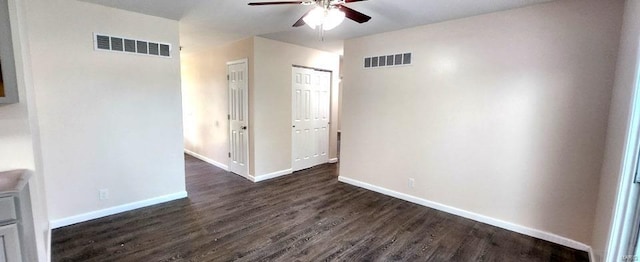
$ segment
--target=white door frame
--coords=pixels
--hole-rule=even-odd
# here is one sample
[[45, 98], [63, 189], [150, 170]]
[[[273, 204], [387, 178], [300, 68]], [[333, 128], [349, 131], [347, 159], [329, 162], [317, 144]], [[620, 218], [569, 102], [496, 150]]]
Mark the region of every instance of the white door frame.
[[[304, 66], [296, 65], [292, 65], [292, 75], [294, 68], [299, 68], [325, 72], [329, 73], [328, 102], [328, 111], [327, 140], [327, 160], [325, 163], [329, 163], [329, 155], [331, 139], [331, 125], [332, 119], [331, 100], [333, 81], [333, 71], [325, 69], [316, 68]], [[293, 92], [294, 92], [293, 87], [294, 83], [292, 78], [291, 87], [291, 95], [292, 93], [290, 109], [292, 109], [291, 116], [291, 127], [292, 125], [291, 134], [291, 150], [291, 163], [292, 171], [297, 171], [301, 169], [294, 169], [295, 157], [295, 141], [294, 143], [295, 135], [295, 129], [292, 127], [296, 125], [293, 121], [295, 112], [293, 108], [294, 106], [294, 100], [295, 98]]]
[[227, 67], [227, 88], [228, 110], [228, 124], [229, 128], [228, 132], [229, 136], [228, 140], [229, 146], [229, 171], [233, 171], [232, 169], [233, 161], [231, 157], [232, 152], [232, 133], [231, 116], [230, 118], [232, 105], [231, 102], [231, 87], [229, 79], [230, 74], [229, 70], [229, 66], [239, 64], [245, 64], [246, 80], [246, 85], [247, 89], [244, 95], [245, 99], [245, 102], [243, 106], [244, 115], [246, 131], [247, 140], [245, 146], [246, 157], [245, 166], [244, 170], [237, 170], [241, 172], [235, 173], [250, 180], [249, 168], [250, 164], [250, 158], [249, 148], [250, 136], [249, 109], [249, 75], [248, 58], [238, 60], [230, 61], [226, 63]]
[[623, 157], [621, 164], [621, 173], [613, 213], [608, 242], [604, 256], [604, 261], [621, 261], [622, 257], [634, 251], [629, 249], [630, 241], [634, 228], [633, 222], [636, 217], [636, 206], [640, 197], [640, 185], [634, 182], [635, 172], [638, 168], [638, 160], [640, 148], [640, 95], [639, 88], [640, 71], [636, 62], [634, 85], [629, 117]]

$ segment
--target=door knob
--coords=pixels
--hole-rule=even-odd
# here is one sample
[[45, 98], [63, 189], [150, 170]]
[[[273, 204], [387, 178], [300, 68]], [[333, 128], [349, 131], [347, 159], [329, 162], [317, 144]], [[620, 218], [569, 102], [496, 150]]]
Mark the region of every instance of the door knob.
[[245, 130], [247, 129], [247, 126], [242, 126], [242, 129]]

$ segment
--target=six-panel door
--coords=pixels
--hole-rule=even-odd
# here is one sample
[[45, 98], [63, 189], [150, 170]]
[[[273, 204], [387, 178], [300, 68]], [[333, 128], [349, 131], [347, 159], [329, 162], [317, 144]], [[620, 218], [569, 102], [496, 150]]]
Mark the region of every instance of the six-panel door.
[[293, 144], [292, 148], [293, 158], [292, 169], [295, 171], [311, 167], [320, 164], [328, 162], [329, 134], [330, 85], [331, 73], [305, 68], [293, 67], [292, 81], [293, 85], [292, 92], [292, 112]]

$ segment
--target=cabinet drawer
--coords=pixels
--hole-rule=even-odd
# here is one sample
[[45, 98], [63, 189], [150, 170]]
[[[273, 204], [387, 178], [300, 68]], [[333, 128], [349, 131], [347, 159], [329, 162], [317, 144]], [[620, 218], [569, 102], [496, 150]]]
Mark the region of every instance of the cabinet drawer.
[[2, 197], [4, 198], [0, 198], [0, 222], [15, 220], [17, 219], [16, 213], [15, 204], [13, 197]]

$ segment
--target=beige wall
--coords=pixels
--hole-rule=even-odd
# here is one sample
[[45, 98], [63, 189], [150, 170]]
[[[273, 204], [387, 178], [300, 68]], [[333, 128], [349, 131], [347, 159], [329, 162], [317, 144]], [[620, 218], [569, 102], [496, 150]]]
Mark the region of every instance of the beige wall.
[[[528, 228], [551, 233], [587, 244], [591, 242], [596, 202], [621, 21], [623, 1], [567, 0], [354, 39], [345, 41], [341, 171], [342, 176]], [[389, 54], [404, 51], [413, 51], [413, 66], [364, 70], [361, 63], [364, 56]], [[408, 188], [408, 178], [415, 178], [415, 188]]]
[[631, 104], [636, 86], [638, 65], [638, 48], [640, 44], [640, 1], [626, 1], [623, 26], [617, 65], [616, 76], [610, 108], [606, 148], [600, 181], [599, 194], [592, 244], [593, 251], [598, 259], [604, 256], [609, 237], [613, 211], [622, 170], [622, 164], [629, 125]]
[[[49, 218], [53, 221], [138, 201], [184, 192], [185, 185], [182, 135], [178, 22], [76, 1], [62, 0], [40, 1], [26, 1], [26, 15], [34, 90], [42, 149], [43, 171], [46, 178], [46, 194], [49, 206]], [[165, 58], [94, 51], [92, 37], [94, 32], [173, 43], [172, 58]], [[98, 189], [110, 189], [110, 198], [101, 202], [98, 198]]]
[[[229, 129], [227, 116], [228, 110], [227, 62], [248, 58], [249, 62], [249, 92], [253, 90], [253, 79], [251, 75], [253, 71], [253, 38], [249, 38], [225, 45], [202, 49], [192, 52], [185, 50], [181, 59], [183, 96], [184, 132], [185, 149], [203, 156], [224, 165], [228, 165], [229, 139]], [[254, 99], [250, 92], [249, 100]], [[254, 130], [250, 129], [251, 136]]]
[[[338, 105], [337, 96], [339, 76], [339, 55], [314, 49], [299, 46], [263, 38], [255, 37], [254, 44], [254, 89], [252, 93], [254, 98], [253, 103], [254, 108], [251, 112], [253, 116], [254, 147], [255, 154], [253, 159], [255, 170], [254, 175], [261, 175], [291, 169], [292, 159], [292, 133], [291, 120], [292, 116], [291, 95], [292, 91], [291, 82], [292, 66], [297, 65], [329, 70], [333, 71], [332, 78], [332, 100], [331, 119], [337, 119]], [[336, 157], [337, 124], [333, 123], [330, 128], [330, 159]]]

